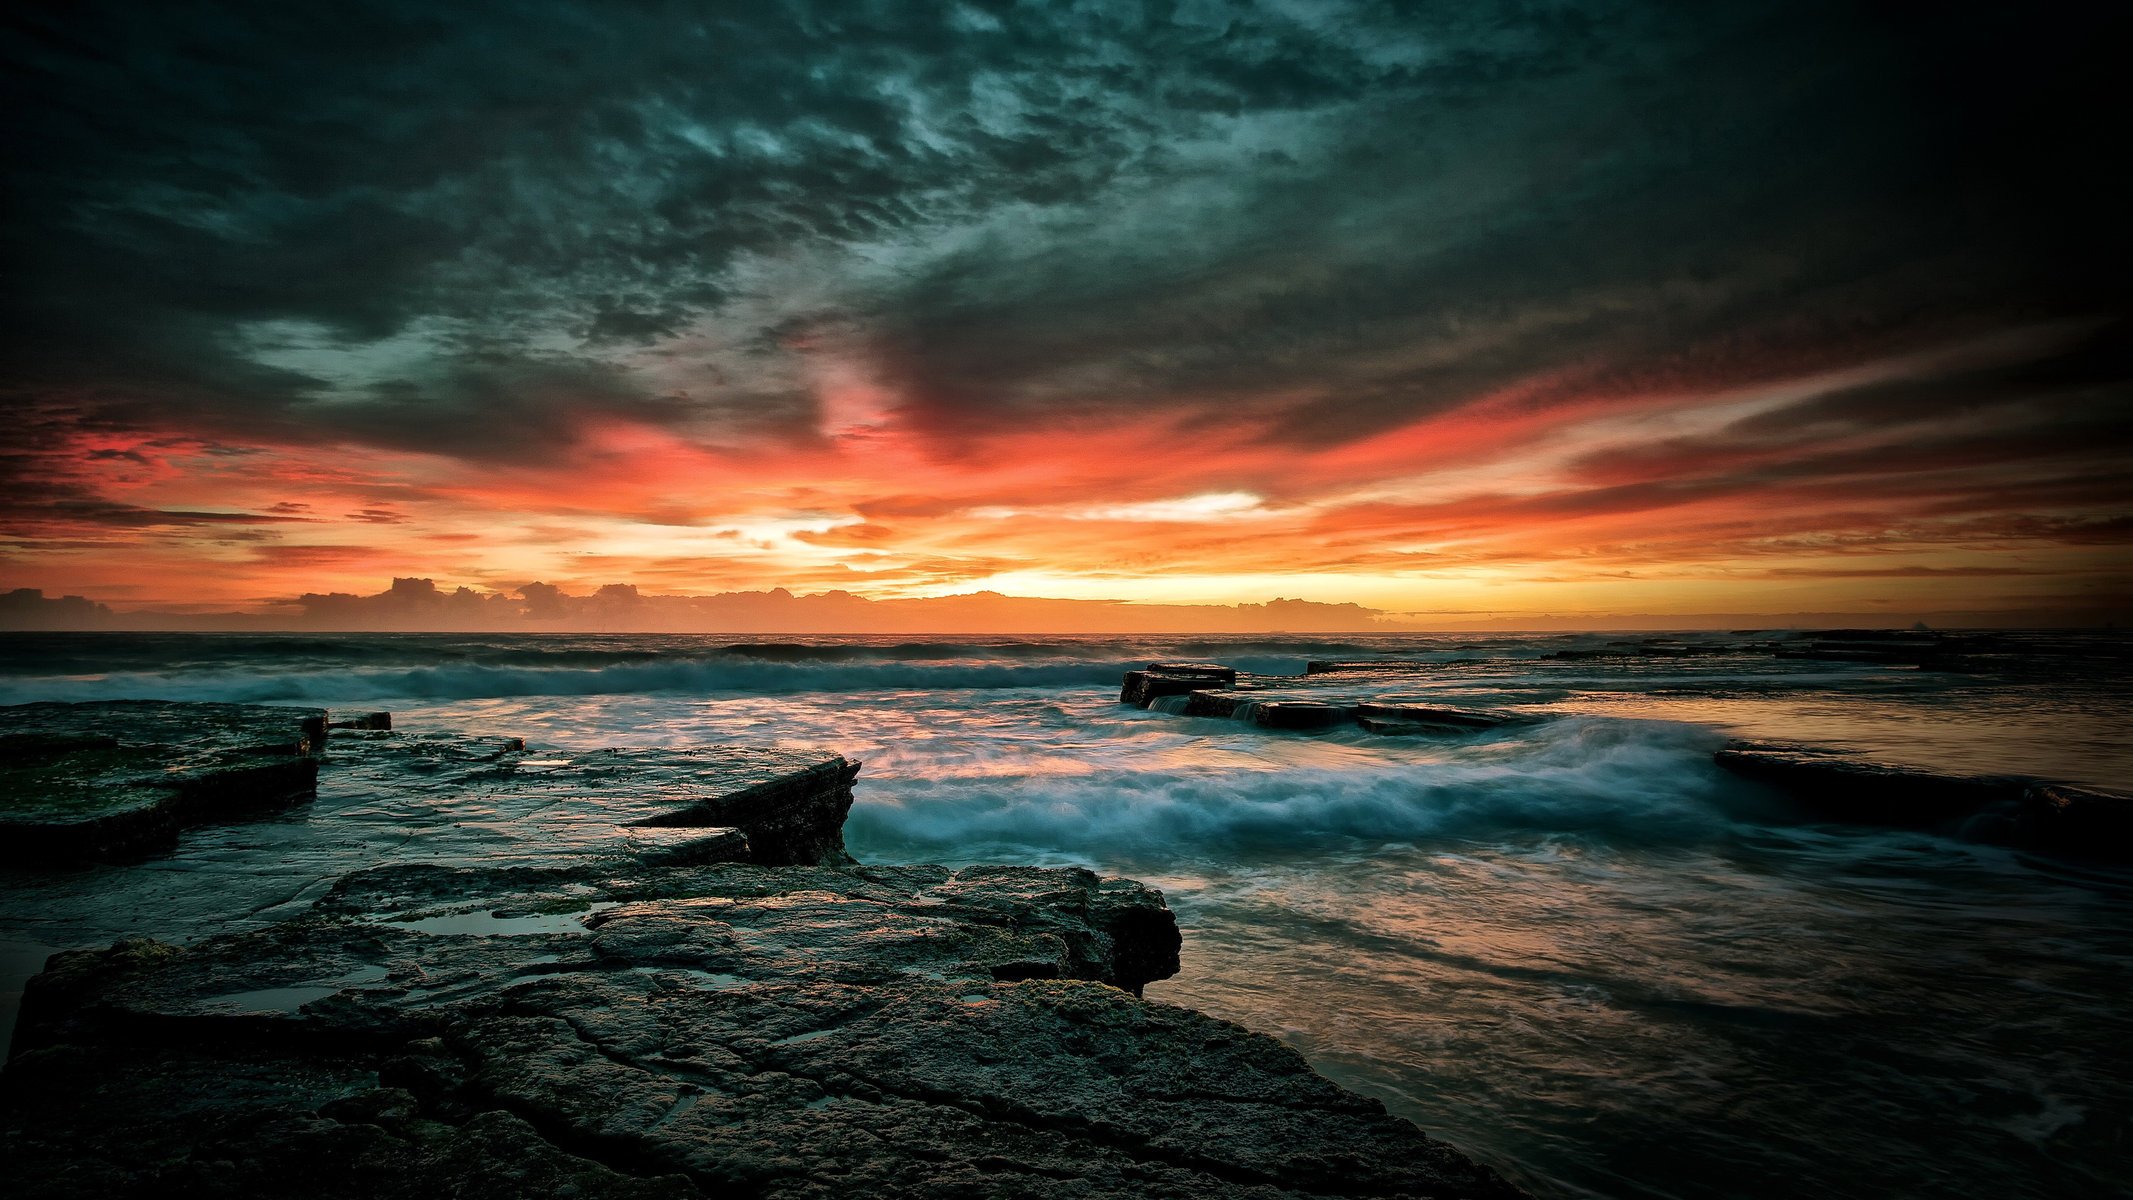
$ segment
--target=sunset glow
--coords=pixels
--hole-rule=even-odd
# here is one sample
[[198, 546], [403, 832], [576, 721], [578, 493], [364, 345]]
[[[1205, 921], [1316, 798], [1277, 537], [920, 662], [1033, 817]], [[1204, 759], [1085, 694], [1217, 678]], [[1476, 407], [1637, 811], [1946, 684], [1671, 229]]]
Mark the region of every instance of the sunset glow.
[[[722, 100], [678, 61], [598, 78], [580, 111], [527, 111], [508, 71], [469, 80], [479, 102], [419, 109], [427, 136], [484, 148], [448, 165], [357, 138], [312, 182], [307, 104], [370, 104], [361, 52], [316, 90], [279, 68], [195, 73], [177, 105], [144, 107], [127, 81], [76, 74], [70, 108], [39, 127], [54, 144], [93, 113], [161, 130], [168, 150], [76, 144], [16, 171], [34, 218], [10, 235], [31, 270], [19, 292], [4, 514], [4, 582], [141, 613], [282, 612], [302, 593], [374, 594], [398, 576], [510, 595], [536, 580], [578, 595], [618, 582], [658, 596], [781, 588], [889, 599], [977, 593], [1226, 606], [1288, 596], [1377, 609], [1377, 621], [1433, 627], [1548, 619], [1819, 614], [2074, 623], [2117, 619], [2129, 596], [2124, 325], [2094, 270], [2041, 266], [2099, 203], [2077, 180], [1966, 179], [1989, 236], [1915, 198], [1959, 169], [1917, 146], [1962, 113], [1874, 106], [1823, 129], [1804, 110], [1857, 102], [1920, 49], [1847, 28], [1847, 56], [1789, 106], [1744, 84], [1805, 30], [1774, 18], [1709, 17], [1697, 28], [1602, 22], [1583, 33], [1382, 27], [1360, 8], [1344, 21], [1280, 18], [1277, 33], [1320, 79], [1309, 93], [1231, 82], [1226, 102], [1199, 109], [1153, 91], [1072, 100], [1095, 75], [990, 63], [987, 21], [933, 31], [962, 47], [928, 84], [899, 73], [910, 30], [854, 20], [839, 55], [764, 61], [766, 80], [802, 60], [844, 81], [817, 96]], [[1812, 131], [1816, 150], [1758, 186], [1803, 197], [1790, 209], [1738, 194], [1735, 162], [1677, 162], [1707, 136], [1748, 147]], [[1626, 143], [1601, 118], [1658, 85], [1686, 124]], [[1530, 74], [1467, 109], [1446, 47]], [[1062, 15], [1040, 35], [1096, 55], [1135, 53], [1121, 28]], [[200, 114], [235, 103], [287, 117], [210, 151]], [[1975, 153], [2018, 153], [2018, 111], [1973, 132]], [[228, 188], [172, 166], [221, 153], [251, 174]], [[1632, 83], [1631, 45], [1670, 64], [1669, 84]], [[136, 25], [126, 53], [193, 55]], [[53, 69], [69, 53], [29, 35], [17, 52]], [[791, 190], [818, 171], [842, 172], [852, 192]], [[1355, 120], [1426, 112], [1357, 141]], [[1179, 53], [1207, 30], [1179, 17]], [[626, 113], [635, 141], [599, 132]]]

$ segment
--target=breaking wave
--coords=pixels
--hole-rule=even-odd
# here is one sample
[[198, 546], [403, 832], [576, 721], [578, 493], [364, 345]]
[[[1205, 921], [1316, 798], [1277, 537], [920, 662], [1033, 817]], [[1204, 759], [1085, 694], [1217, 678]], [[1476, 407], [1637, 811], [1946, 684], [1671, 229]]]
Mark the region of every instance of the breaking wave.
[[481, 665], [460, 663], [439, 666], [261, 671], [126, 672], [94, 676], [19, 677], [0, 681], [0, 703], [144, 698], [244, 702], [346, 702], [401, 699], [444, 700], [543, 695], [574, 696], [646, 693], [725, 693], [786, 694], [847, 691], [993, 689], [1099, 684], [1116, 687], [1123, 666], [1118, 660], [1034, 662], [878, 661], [858, 662], [780, 661], [747, 657], [721, 659], [658, 657], [594, 667]]
[[1042, 855], [1084, 856], [1091, 861], [1160, 861], [1234, 848], [1290, 849], [1352, 842], [1389, 843], [1534, 830], [1656, 844], [1701, 842], [1730, 835], [1753, 802], [1723, 778], [1709, 756], [1722, 737], [1703, 727], [1660, 721], [1571, 717], [1429, 763], [1390, 761], [1266, 770], [1123, 767], [1046, 779], [1011, 776], [958, 777], [949, 770], [916, 769], [907, 778], [863, 780], [846, 828], [854, 846], [876, 859]]

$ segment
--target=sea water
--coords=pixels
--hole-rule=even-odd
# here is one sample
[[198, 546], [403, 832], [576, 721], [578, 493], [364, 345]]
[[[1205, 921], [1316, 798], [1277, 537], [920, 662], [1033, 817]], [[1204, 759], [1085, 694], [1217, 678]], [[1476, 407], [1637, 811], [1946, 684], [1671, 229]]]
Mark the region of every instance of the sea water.
[[[1966, 674], [1725, 652], [1678, 658], [1549, 659], [1554, 652], [1605, 647], [1608, 636], [756, 639], [649, 636], [40, 635], [0, 641], [0, 701], [150, 697], [391, 709], [399, 731], [525, 736], [530, 752], [728, 742], [827, 748], [864, 761], [846, 839], [866, 862], [1079, 864], [1161, 886], [1185, 930], [1182, 974], [1147, 989], [1150, 999], [1192, 1006], [1284, 1039], [1320, 1069], [1546, 1196], [2064, 1196], [2125, 1194], [2133, 1182], [2133, 869], [2020, 852], [1982, 832], [1897, 830], [1826, 823], [1710, 762], [1728, 736], [1803, 741], [1894, 764], [2122, 786], [2133, 777], [2133, 643], [2118, 635], [2052, 636], [2052, 656]], [[0, 889], [15, 979], [51, 949], [138, 932], [183, 939], [287, 915], [345, 869], [424, 853], [423, 817], [397, 811], [390, 781], [339, 778], [328, 766], [319, 803], [278, 822], [192, 832], [169, 859], [62, 875], [14, 873]], [[1550, 719], [1471, 736], [1391, 738], [1348, 729], [1301, 735], [1118, 705], [1123, 670], [1180, 657], [1295, 675], [1309, 658], [1382, 656], [1427, 664], [1380, 677], [1316, 677], [1308, 686], [1520, 711]], [[1717, 648], [1749, 637], [1687, 634], [1682, 643]]]

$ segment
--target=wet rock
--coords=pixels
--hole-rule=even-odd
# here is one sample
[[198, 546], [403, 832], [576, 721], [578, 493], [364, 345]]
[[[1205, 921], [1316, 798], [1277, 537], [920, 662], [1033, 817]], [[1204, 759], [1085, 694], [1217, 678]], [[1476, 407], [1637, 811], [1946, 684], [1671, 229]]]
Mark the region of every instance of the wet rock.
[[733, 828], [638, 827], [627, 830], [629, 851], [637, 860], [651, 866], [690, 866], [717, 863], [751, 861], [752, 853], [747, 837], [741, 830]]
[[1773, 651], [1774, 657], [1785, 659], [1903, 665], [1918, 665], [1937, 654], [1931, 646], [1902, 644], [1886, 646], [1848, 643], [1815, 643], [1802, 646], [1783, 646]]
[[1146, 709], [1164, 697], [1186, 695], [1196, 690], [1227, 688], [1235, 685], [1237, 677], [1235, 669], [1214, 664], [1194, 663], [1152, 663], [1146, 669], [1126, 672], [1119, 702]]
[[326, 715], [320, 710], [244, 705], [121, 701], [78, 704], [30, 704], [0, 709], [0, 722], [12, 731], [0, 743], [0, 858], [39, 863], [127, 856], [169, 846], [183, 828], [195, 825], [245, 819], [279, 811], [314, 794], [319, 763], [313, 755], [324, 743]]
[[[1837, 629], [1804, 633], [1774, 646], [1772, 653], [1779, 658], [1912, 666], [1930, 670], [1976, 671], [1986, 668], [1993, 660], [1980, 656], [1993, 655], [2009, 648], [2004, 639], [1990, 634], [1967, 635], [1918, 630]], [[2025, 648], [2033, 652], [2043, 644], [2033, 642]]]
[[326, 713], [319, 709], [263, 705], [139, 700], [72, 703], [45, 702], [0, 707], [0, 725], [9, 731], [0, 747], [87, 741], [107, 745], [169, 747], [173, 756], [226, 752], [271, 755], [317, 753], [326, 737]]
[[1084, 871], [1029, 868], [782, 868], [727, 865], [669, 870], [383, 868], [348, 877], [305, 918], [180, 949], [143, 942], [59, 955], [31, 987], [13, 1059], [0, 1077], [0, 1128], [13, 1196], [94, 1194], [756, 1196], [777, 1200], [854, 1195], [1091, 1197], [1516, 1196], [1504, 1182], [1366, 1100], [1334, 1088], [1281, 1043], [1191, 1011], [1137, 1000], [1127, 989], [1177, 970], [1177, 928], [1155, 892]]
[[2133, 858], [2133, 797], [2123, 793], [2059, 784], [2039, 783], [2024, 790], [2015, 834], [2023, 844], [2063, 854], [2122, 861]]
[[1119, 702], [1146, 709], [1158, 698], [1175, 695], [1183, 695], [1215, 685], [1220, 682], [1207, 677], [1188, 675], [1171, 675], [1138, 670], [1126, 672]]
[[2006, 776], [1958, 776], [1847, 758], [1810, 748], [1737, 744], [1718, 751], [1713, 760], [1734, 773], [1775, 785], [1803, 805], [1833, 819], [1892, 825], [1931, 826], [1967, 817], [1989, 807], [2011, 806], [2018, 801], [2029, 781]]
[[84, 751], [116, 749], [120, 743], [115, 736], [104, 734], [57, 732], [30, 732], [0, 735], [0, 767], [41, 766], [55, 761], [64, 756]]
[[766, 865], [816, 864], [851, 861], [844, 848], [842, 826], [853, 801], [852, 786], [861, 764], [833, 755], [827, 760], [740, 788], [730, 788], [730, 780], [720, 780], [687, 806], [630, 823], [648, 827], [735, 827], [745, 836], [752, 861]]
[[1261, 702], [1251, 707], [1249, 716], [1255, 724], [1269, 729], [1303, 730], [1321, 729], [1350, 723], [1356, 714], [1354, 708], [1315, 701], [1302, 700]]
[[1226, 690], [1195, 690], [1189, 694], [1181, 714], [1187, 716], [1228, 719], [1237, 717], [1243, 708], [1258, 701], [1260, 697], [1255, 691]]
[[[422, 1200], [445, 1195], [471, 1200], [513, 1200], [533, 1196], [572, 1196], [586, 1200], [682, 1200], [702, 1194], [679, 1173], [644, 1177], [561, 1147], [523, 1118], [495, 1107], [446, 1122], [403, 1089], [375, 1086], [362, 1059], [336, 1055], [300, 1056], [274, 1047], [252, 1050], [215, 1044], [152, 1047], [62, 1046], [19, 1058], [8, 1067], [0, 1093], [12, 1197], [257, 1197], [281, 1200]], [[106, 1123], [127, 1120], [125, 1131]]]
[[[551, 865], [557, 861], [602, 858], [635, 859], [638, 853], [706, 837], [724, 838], [718, 857], [745, 843], [755, 850], [749, 827], [768, 834], [781, 860], [809, 851], [840, 855], [836, 822], [842, 821], [857, 764], [830, 752], [729, 746], [522, 751], [516, 739], [412, 736], [401, 733], [344, 734], [326, 763], [337, 793], [393, 795], [395, 811], [363, 824], [371, 854], [473, 865]], [[410, 843], [403, 820], [421, 831]], [[328, 857], [345, 863], [344, 851]]]
[[1351, 673], [1375, 671], [1414, 671], [1434, 664], [1424, 660], [1411, 659], [1315, 660], [1306, 661], [1305, 674], [1310, 675], [1333, 673]]
[[1374, 702], [1356, 705], [1355, 714], [1360, 725], [1374, 733], [1398, 735], [1462, 733], [1480, 732], [1514, 724], [1528, 723], [1533, 719], [1520, 714], [1502, 713], [1448, 706]]
[[330, 728], [337, 729], [376, 731], [390, 731], [392, 727], [392, 716], [390, 712], [379, 711], [353, 715], [331, 722]]
[[1654, 639], [1639, 643], [1631, 653], [1639, 657], [1670, 658], [1703, 657], [1741, 653], [1744, 648], [1736, 645], [1705, 643], [1683, 643], [1660, 639]]
[[1151, 663], [1146, 670], [1157, 674], [1202, 680], [1202, 686], [1222, 685], [1227, 686], [1235, 684], [1238, 672], [1233, 668], [1217, 664], [1172, 662], [1168, 663]]

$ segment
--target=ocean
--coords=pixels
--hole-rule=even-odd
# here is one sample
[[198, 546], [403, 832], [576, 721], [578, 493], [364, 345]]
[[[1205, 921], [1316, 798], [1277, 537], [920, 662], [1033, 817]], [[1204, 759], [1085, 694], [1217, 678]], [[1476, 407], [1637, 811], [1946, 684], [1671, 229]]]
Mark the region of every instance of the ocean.
[[[1926, 831], [1827, 823], [1710, 761], [1729, 736], [1802, 742], [1905, 765], [2123, 787], [2133, 776], [2133, 638], [2115, 634], [2007, 634], [1992, 660], [1953, 672], [1735, 650], [1768, 634], [1674, 634], [1681, 656], [1548, 657], [1608, 648], [1628, 635], [851, 638], [612, 635], [48, 635], [0, 638], [0, 702], [151, 697], [390, 709], [401, 733], [524, 736], [529, 756], [604, 747], [738, 743], [826, 748], [864, 761], [846, 839], [862, 861], [1082, 865], [1162, 887], [1185, 932], [1182, 974], [1147, 991], [1281, 1037], [1337, 1082], [1372, 1096], [1544, 1197], [1905, 1196], [2071, 1197], [2133, 1191], [2133, 869], [2016, 850], [1987, 826]], [[193, 831], [162, 860], [0, 877], [0, 949], [10, 990], [53, 950], [137, 933], [186, 940], [287, 915], [342, 872], [376, 861], [464, 853], [485, 812], [424, 809], [419, 780], [332, 771], [316, 803], [272, 822]], [[1313, 678], [1310, 687], [1522, 712], [1550, 719], [1457, 737], [1381, 737], [1353, 728], [1296, 734], [1118, 704], [1121, 673], [1155, 660], [1204, 660], [1265, 674], [1301, 674], [1307, 659], [1389, 656], [1419, 660], [1407, 671]]]

